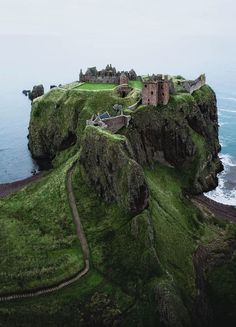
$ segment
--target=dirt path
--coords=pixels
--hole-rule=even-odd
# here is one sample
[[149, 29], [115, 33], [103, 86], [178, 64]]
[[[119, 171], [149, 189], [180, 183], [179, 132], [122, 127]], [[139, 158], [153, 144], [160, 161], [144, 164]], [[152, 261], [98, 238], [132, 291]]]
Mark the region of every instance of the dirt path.
[[222, 204], [210, 199], [203, 195], [199, 195], [194, 197], [193, 200], [197, 205], [200, 205], [206, 208], [210, 211], [217, 217], [223, 219], [232, 223], [236, 223], [236, 208], [232, 206]]
[[40, 295], [52, 293], [56, 291], [60, 290], [72, 284], [88, 273], [90, 267], [90, 263], [89, 259], [90, 257], [89, 252], [89, 248], [80, 219], [76, 205], [75, 197], [73, 191], [72, 183], [72, 179], [73, 173], [76, 165], [76, 161], [69, 170], [67, 174], [67, 178], [66, 183], [68, 194], [69, 203], [72, 211], [74, 222], [75, 222], [77, 235], [80, 241], [83, 254], [84, 262], [84, 266], [83, 270], [76, 275], [51, 286], [39, 288], [35, 290], [26, 291], [21, 293], [7, 294], [0, 297], [0, 302], [13, 300], [16, 299], [29, 298], [36, 297]]

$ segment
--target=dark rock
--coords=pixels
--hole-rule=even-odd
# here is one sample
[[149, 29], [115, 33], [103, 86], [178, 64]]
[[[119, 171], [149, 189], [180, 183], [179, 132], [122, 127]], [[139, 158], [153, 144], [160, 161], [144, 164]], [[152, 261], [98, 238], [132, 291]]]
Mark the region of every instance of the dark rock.
[[56, 88], [58, 86], [56, 85], [50, 85], [50, 89]]
[[31, 91], [29, 90], [23, 90], [22, 92], [25, 96], [29, 96], [29, 95]]
[[40, 96], [44, 95], [44, 89], [43, 85], [38, 85], [34, 86], [31, 92], [30, 91], [28, 95], [30, 100], [33, 101], [34, 99], [39, 97]]
[[169, 104], [165, 110], [151, 107], [146, 107], [133, 113], [129, 129], [125, 133], [130, 142], [135, 155], [136, 160], [142, 165], [153, 165], [158, 162], [167, 166], [171, 166], [183, 171], [183, 173], [188, 172], [192, 179], [190, 191], [197, 194], [214, 189], [218, 184], [217, 174], [222, 170], [222, 165], [218, 156], [220, 150], [220, 146], [218, 136], [218, 126], [216, 98], [214, 93], [207, 85], [200, 90], [194, 93], [193, 96], [186, 94], [182, 96], [184, 101]]
[[82, 143], [80, 159], [80, 163], [83, 176], [87, 182], [91, 185], [104, 200], [109, 203], [116, 202], [121, 206], [129, 211], [133, 214], [137, 214], [143, 211], [148, 205], [148, 198], [149, 194], [142, 167], [135, 161], [129, 142], [123, 137], [114, 135], [92, 126], [88, 126], [85, 131], [85, 135]]

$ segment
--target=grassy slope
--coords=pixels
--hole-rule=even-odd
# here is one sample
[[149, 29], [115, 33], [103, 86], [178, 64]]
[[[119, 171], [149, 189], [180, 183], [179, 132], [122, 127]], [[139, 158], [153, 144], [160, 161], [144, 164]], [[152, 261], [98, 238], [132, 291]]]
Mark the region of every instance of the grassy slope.
[[138, 80], [132, 81], [130, 79], [129, 84], [130, 86], [137, 89], [141, 90], [143, 86], [143, 85], [142, 81]]
[[2, 293], [32, 288], [43, 285], [48, 285], [67, 277], [79, 271], [83, 266], [83, 261], [80, 246], [75, 233], [75, 229], [71, 213], [68, 202], [65, 183], [66, 173], [71, 164], [71, 158], [69, 161], [30, 186], [8, 198], [0, 200], [0, 264], [1, 268], [0, 277], [0, 288]]
[[100, 83], [84, 83], [78, 88], [81, 90], [96, 91], [105, 90], [109, 90], [113, 89], [117, 86], [116, 84]]

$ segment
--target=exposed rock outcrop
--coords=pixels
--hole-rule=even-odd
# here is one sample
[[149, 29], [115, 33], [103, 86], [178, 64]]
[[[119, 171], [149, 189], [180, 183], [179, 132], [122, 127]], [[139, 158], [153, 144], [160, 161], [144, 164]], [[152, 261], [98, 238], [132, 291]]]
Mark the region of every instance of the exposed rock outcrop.
[[37, 98], [43, 95], [44, 95], [44, 88], [42, 84], [38, 85], [35, 85], [32, 90], [28, 95], [30, 100], [32, 101]]
[[[197, 295], [195, 299], [193, 316], [194, 318], [194, 326], [198, 327], [203, 326], [222, 326], [224, 323], [224, 316], [228, 321], [233, 320], [235, 303], [235, 297], [236, 295], [235, 288], [227, 289], [230, 282], [234, 285], [235, 278], [231, 278], [235, 273], [235, 258], [236, 244], [235, 235], [231, 236], [226, 239], [222, 238], [210, 243], [206, 245], [200, 245], [196, 250], [193, 256], [193, 260], [196, 276]], [[220, 301], [223, 301], [222, 294], [224, 294], [226, 303], [229, 305], [227, 306], [224, 305], [220, 306]], [[231, 268], [229, 273], [227, 273], [229, 265]], [[221, 273], [225, 271], [225, 275]]]
[[204, 86], [201, 90], [193, 93], [193, 96], [188, 94], [179, 95], [171, 100], [168, 106], [161, 108], [145, 107], [141, 110], [137, 110], [133, 115], [130, 127], [127, 131], [126, 135], [130, 142], [135, 155], [136, 160], [142, 165], [152, 165], [159, 162], [176, 168], [191, 176], [191, 191], [194, 193], [200, 193], [204, 191], [208, 191], [216, 187], [218, 182], [216, 174], [222, 170], [222, 166], [218, 157], [218, 153], [220, 150], [218, 135], [218, 125], [216, 99], [214, 92], [208, 86]]
[[83, 176], [88, 183], [92, 186], [107, 203], [116, 202], [124, 208], [129, 210], [132, 214], [137, 214], [143, 211], [148, 206], [148, 190], [143, 171], [141, 166], [134, 160], [132, 150], [129, 143], [125, 137], [113, 135], [98, 128], [89, 125], [86, 129], [81, 148], [80, 162]]

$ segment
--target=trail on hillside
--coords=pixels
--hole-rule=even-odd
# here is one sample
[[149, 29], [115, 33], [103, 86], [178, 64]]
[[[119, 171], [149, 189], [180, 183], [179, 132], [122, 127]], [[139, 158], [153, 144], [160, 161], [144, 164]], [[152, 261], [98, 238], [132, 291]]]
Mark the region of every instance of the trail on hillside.
[[56, 284], [46, 287], [41, 287], [34, 290], [24, 291], [25, 292], [11, 293], [0, 296], [0, 302], [8, 301], [16, 299], [30, 298], [39, 296], [45, 294], [49, 294], [62, 289], [72, 284], [77, 281], [81, 278], [88, 273], [90, 266], [90, 258], [89, 247], [86, 239], [81, 221], [78, 212], [74, 195], [72, 183], [72, 179], [73, 173], [75, 169], [77, 161], [75, 161], [67, 173], [66, 183], [69, 203], [71, 208], [74, 221], [76, 228], [76, 232], [80, 242], [83, 254], [84, 262], [84, 268], [79, 273]]

